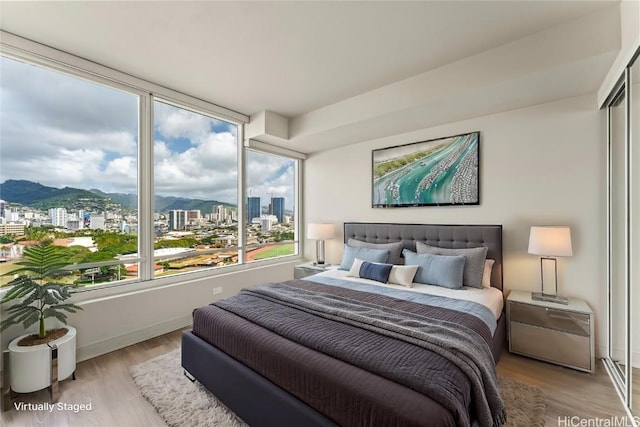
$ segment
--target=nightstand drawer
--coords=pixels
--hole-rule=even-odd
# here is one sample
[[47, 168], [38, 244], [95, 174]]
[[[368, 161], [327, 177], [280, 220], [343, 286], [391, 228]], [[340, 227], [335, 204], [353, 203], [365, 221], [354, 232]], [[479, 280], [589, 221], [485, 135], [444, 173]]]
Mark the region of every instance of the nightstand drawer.
[[593, 370], [589, 337], [542, 328], [517, 322], [511, 320], [510, 327], [510, 351], [563, 365], [589, 371]]
[[568, 311], [513, 302], [510, 305], [510, 320], [521, 323], [556, 330], [562, 332], [579, 335], [583, 337], [589, 337], [590, 333], [590, 315]]

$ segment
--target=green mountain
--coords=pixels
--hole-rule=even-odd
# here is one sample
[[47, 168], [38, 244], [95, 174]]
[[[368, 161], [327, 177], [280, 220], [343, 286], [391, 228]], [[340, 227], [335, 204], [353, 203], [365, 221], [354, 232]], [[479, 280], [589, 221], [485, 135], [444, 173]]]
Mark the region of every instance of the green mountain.
[[[97, 212], [106, 210], [137, 209], [137, 195], [127, 193], [105, 193], [98, 189], [86, 190], [68, 187], [60, 189], [46, 186], [26, 180], [8, 180], [0, 185], [0, 199], [10, 203], [23, 205], [45, 210], [56, 207], [63, 207], [69, 210], [81, 210]], [[237, 206], [213, 200], [188, 199], [190, 198], [155, 196], [155, 212], [166, 212], [170, 210], [199, 210], [203, 213], [211, 213], [214, 206], [221, 205], [233, 208]]]
[[[214, 200], [206, 200], [167, 196], [155, 196], [154, 205], [156, 212], [167, 212], [170, 210], [199, 210], [203, 213], [211, 213], [214, 206], [222, 205], [235, 209], [236, 205], [231, 204]], [[104, 196], [131, 209], [137, 209], [137, 195], [129, 193], [105, 193], [96, 189], [92, 189], [91, 192]]]
[[65, 187], [61, 189], [46, 186], [26, 180], [8, 180], [0, 185], [0, 199], [5, 200], [6, 202], [18, 204], [44, 210], [55, 207], [63, 207], [69, 210], [83, 209], [92, 211], [103, 210], [114, 203], [109, 198], [89, 191], [70, 187]]

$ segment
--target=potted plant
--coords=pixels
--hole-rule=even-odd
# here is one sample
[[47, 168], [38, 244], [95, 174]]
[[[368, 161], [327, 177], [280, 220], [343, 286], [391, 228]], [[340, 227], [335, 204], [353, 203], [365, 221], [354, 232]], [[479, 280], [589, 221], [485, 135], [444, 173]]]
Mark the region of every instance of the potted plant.
[[7, 285], [12, 286], [0, 301], [0, 305], [11, 304], [4, 312], [7, 316], [0, 324], [0, 332], [15, 324], [21, 324], [26, 329], [39, 322], [39, 333], [23, 335], [15, 339], [9, 344], [11, 371], [11, 387], [13, 391], [24, 393], [39, 390], [51, 385], [51, 344], [58, 346], [58, 379], [62, 380], [72, 375], [75, 370], [75, 329], [69, 326], [52, 330], [46, 330], [45, 319], [54, 317], [66, 325], [67, 319], [66, 313], [74, 313], [83, 308], [74, 304], [65, 302], [72, 294], [72, 288], [64, 284], [49, 281], [67, 264], [64, 258], [55, 247], [48, 243], [24, 249], [24, 260], [17, 263], [21, 267], [6, 274], [18, 275]]

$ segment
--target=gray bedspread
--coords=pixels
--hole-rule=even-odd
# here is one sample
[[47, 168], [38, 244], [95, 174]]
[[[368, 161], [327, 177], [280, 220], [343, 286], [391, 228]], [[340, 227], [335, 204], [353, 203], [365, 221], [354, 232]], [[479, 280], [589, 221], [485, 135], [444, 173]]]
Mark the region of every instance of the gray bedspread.
[[[343, 289], [339, 294], [318, 291], [317, 286], [315, 290], [284, 284], [274, 284], [243, 290], [238, 296], [219, 301], [215, 305], [260, 325], [282, 336], [390, 379], [429, 396], [454, 413], [459, 425], [466, 426], [471, 424], [467, 402], [455, 393], [449, 391], [453, 379], [458, 377], [441, 372], [437, 375], [430, 374], [427, 381], [423, 373], [428, 357], [418, 354], [404, 366], [391, 366], [383, 361], [393, 358], [394, 347], [384, 340], [398, 340], [421, 348], [446, 359], [465, 374], [471, 385], [471, 397], [475, 417], [480, 426], [501, 426], [505, 420], [504, 407], [498, 391], [493, 358], [485, 336], [462, 325], [376, 303], [378, 296], [363, 302], [356, 296], [362, 292]], [[298, 315], [302, 312], [333, 322], [336, 326], [300, 328]], [[366, 345], [373, 345], [381, 351], [359, 351], [358, 346], [362, 339], [363, 330], [369, 340]]]

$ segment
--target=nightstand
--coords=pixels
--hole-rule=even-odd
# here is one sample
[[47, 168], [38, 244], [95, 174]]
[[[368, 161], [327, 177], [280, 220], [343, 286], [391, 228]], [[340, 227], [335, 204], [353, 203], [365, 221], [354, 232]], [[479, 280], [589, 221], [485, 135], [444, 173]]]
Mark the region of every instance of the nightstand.
[[301, 279], [308, 276], [319, 273], [331, 268], [335, 268], [337, 267], [330, 264], [321, 265], [313, 263], [306, 263], [304, 264], [298, 265], [294, 267], [294, 279]]
[[512, 291], [507, 298], [507, 312], [509, 347], [509, 351], [526, 356], [587, 372], [593, 372], [595, 367], [594, 360], [594, 327], [593, 312], [584, 300], [577, 298], [570, 298], [567, 305], [541, 301], [535, 301], [531, 299], [531, 292], [519, 291]]

